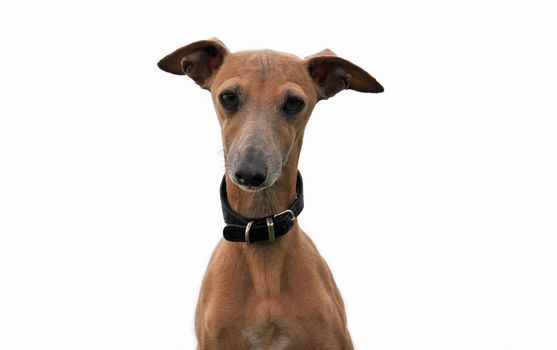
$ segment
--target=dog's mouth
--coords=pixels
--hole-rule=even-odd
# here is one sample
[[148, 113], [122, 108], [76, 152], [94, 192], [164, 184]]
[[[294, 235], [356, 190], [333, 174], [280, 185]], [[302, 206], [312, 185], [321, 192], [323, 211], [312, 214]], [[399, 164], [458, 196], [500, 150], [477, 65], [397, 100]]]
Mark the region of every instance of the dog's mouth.
[[242, 185], [235, 182], [241, 189], [247, 192], [251, 192], [253, 193], [258, 192], [264, 190], [264, 189], [269, 187], [270, 186], [261, 187], [263, 186], [255, 187]]

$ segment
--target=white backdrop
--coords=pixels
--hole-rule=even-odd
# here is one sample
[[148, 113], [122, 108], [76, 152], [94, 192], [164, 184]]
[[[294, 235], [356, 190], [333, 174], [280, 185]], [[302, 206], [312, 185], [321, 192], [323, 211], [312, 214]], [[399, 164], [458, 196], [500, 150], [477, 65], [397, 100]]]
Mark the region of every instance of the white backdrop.
[[[357, 349], [557, 350], [557, 137], [555, 15], [548, 1], [392, 1], [386, 2], [326, 1], [316, 2], [60, 1], [3, 2], [0, 9], [0, 349], [194, 349], [193, 314], [202, 275], [223, 227], [217, 190], [223, 171], [219, 126], [208, 94], [187, 78], [173, 76], [157, 69], [156, 62], [171, 50], [196, 40], [217, 36], [232, 50], [269, 48], [304, 56], [328, 48], [370, 71], [387, 89], [379, 96], [346, 91], [318, 105], [309, 124], [300, 163], [306, 186], [306, 208], [299, 221], [330, 265], [346, 303], [350, 329]], [[339, 221], [323, 222], [334, 213]]]

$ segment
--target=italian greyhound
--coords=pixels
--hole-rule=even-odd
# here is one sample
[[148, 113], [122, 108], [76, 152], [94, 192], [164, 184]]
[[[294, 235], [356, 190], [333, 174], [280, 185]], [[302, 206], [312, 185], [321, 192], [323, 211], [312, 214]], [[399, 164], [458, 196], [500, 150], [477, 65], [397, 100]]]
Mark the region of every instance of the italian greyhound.
[[187, 75], [201, 87], [210, 91], [221, 128], [225, 162], [225, 173], [221, 186], [221, 200], [226, 226], [223, 232], [224, 237], [213, 252], [202, 283], [195, 316], [195, 330], [199, 350], [352, 350], [353, 346], [348, 330], [343, 301], [328, 266], [310, 239], [301, 229], [296, 218], [303, 207], [302, 179], [297, 169], [305, 126], [317, 102], [331, 97], [345, 89], [375, 93], [383, 92], [383, 87], [364, 70], [327, 49], [304, 59], [292, 55], [269, 50], [230, 52], [218, 38], [190, 43], [166, 56], [157, 64], [162, 70], [179, 75]]

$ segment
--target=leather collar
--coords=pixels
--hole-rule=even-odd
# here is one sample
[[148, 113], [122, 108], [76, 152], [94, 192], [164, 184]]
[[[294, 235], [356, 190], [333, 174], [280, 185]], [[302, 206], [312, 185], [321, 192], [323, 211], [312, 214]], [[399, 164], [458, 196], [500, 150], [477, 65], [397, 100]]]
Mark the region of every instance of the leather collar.
[[284, 235], [290, 231], [297, 217], [303, 211], [303, 184], [300, 172], [298, 171], [297, 175], [296, 194], [296, 198], [292, 205], [286, 210], [282, 212], [269, 217], [259, 218], [247, 218], [235, 212], [230, 206], [227, 196], [225, 174], [221, 183], [220, 192], [221, 203], [224, 220], [227, 225], [223, 228], [223, 235], [226, 240], [234, 242], [243, 242], [252, 243], [258, 241], [273, 241], [277, 238]]

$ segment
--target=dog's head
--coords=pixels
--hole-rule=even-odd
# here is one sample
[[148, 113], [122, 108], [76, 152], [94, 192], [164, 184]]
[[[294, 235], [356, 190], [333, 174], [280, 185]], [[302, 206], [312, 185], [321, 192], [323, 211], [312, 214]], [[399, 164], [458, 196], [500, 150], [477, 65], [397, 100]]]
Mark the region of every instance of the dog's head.
[[231, 180], [245, 190], [256, 191], [269, 187], [277, 181], [284, 167], [297, 167], [305, 126], [316, 103], [333, 96], [344, 89], [377, 93], [382, 92], [383, 88], [374, 78], [361, 68], [348, 61], [337, 56], [331, 50], [325, 50], [304, 59], [291, 55], [268, 50], [248, 51], [232, 53], [217, 38], [195, 42], [183, 47], [164, 57], [157, 65], [163, 70], [178, 75], [187, 75], [203, 88], [211, 92], [222, 131], [226, 173]]

